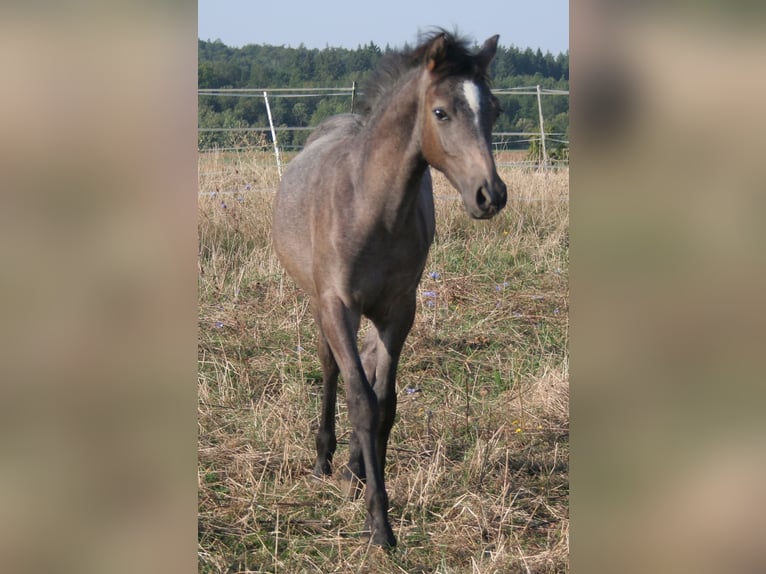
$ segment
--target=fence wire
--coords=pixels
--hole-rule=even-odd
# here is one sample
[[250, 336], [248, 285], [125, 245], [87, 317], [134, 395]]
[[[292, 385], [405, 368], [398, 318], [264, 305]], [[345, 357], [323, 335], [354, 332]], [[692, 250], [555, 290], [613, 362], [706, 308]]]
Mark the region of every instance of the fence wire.
[[[532, 166], [543, 169], [554, 169], [568, 164], [568, 150], [569, 142], [564, 132], [544, 132], [542, 126], [538, 131], [498, 132], [493, 133], [492, 142], [493, 150], [498, 154], [505, 151], [518, 151], [520, 146], [535, 147], [536, 156], [507, 162], [498, 157], [500, 166], [526, 168]], [[254, 126], [198, 127], [198, 134], [230, 134], [230, 139], [226, 145], [203, 146], [201, 138], [199, 149], [200, 153], [261, 151], [276, 148], [289, 152], [299, 151], [303, 147], [301, 143], [284, 143], [279, 141], [279, 133], [311, 132], [316, 126], [290, 126], [282, 125]], [[349, 97], [352, 111], [356, 97], [364, 94], [353, 85], [349, 87], [281, 88], [245, 88], [199, 89], [198, 96], [225, 97], [268, 98], [272, 99], [283, 98]], [[538, 86], [522, 86], [524, 87], [494, 89], [493, 94], [501, 96], [505, 95], [518, 96], [538, 96], [538, 108], [541, 119], [539, 123], [544, 123], [540, 96], [569, 96], [569, 90], [549, 89]], [[546, 152], [545, 143], [557, 144], [566, 150], [564, 158], [552, 157]], [[277, 146], [273, 143], [272, 133], [276, 134]], [[241, 134], [240, 141], [236, 141], [236, 134]]]

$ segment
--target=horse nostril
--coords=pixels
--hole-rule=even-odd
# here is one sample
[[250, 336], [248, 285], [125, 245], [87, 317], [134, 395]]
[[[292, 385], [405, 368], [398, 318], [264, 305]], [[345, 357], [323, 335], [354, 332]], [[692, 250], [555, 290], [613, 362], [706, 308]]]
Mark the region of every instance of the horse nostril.
[[484, 186], [482, 186], [477, 190], [476, 195], [476, 203], [481, 209], [485, 209], [486, 207], [491, 201], [489, 194]]

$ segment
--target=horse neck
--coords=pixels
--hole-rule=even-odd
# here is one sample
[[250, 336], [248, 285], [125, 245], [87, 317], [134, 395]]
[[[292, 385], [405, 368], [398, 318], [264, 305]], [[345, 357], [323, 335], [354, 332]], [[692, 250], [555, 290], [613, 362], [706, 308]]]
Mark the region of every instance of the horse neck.
[[413, 71], [403, 78], [379, 110], [375, 111], [368, 121], [364, 142], [360, 149], [362, 156], [361, 181], [359, 192], [365, 194], [365, 211], [372, 213], [386, 222], [387, 227], [392, 228], [413, 216], [421, 180], [427, 166], [422, 150], [420, 130], [421, 118], [419, 86], [421, 75], [418, 71]]

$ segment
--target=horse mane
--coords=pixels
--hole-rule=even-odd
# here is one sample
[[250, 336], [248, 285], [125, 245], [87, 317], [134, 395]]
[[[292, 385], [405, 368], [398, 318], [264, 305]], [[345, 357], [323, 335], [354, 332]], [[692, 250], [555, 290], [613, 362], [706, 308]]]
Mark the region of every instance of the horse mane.
[[398, 81], [411, 70], [425, 64], [431, 47], [436, 40], [443, 37], [445, 41], [445, 57], [435, 72], [443, 77], [463, 75], [476, 77], [488, 81], [486, 74], [482, 70], [477, 57], [469, 48], [469, 40], [440, 28], [437, 28], [425, 35], [421, 35], [420, 43], [415, 48], [389, 52], [382, 57], [372, 74], [363, 85], [362, 112], [368, 115], [380, 105], [394, 89]]

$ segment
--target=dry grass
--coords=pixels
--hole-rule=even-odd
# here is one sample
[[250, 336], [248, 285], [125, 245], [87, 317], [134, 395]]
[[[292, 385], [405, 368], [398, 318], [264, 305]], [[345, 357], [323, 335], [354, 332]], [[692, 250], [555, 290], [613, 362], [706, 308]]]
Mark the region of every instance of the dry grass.
[[[271, 249], [269, 234], [271, 204], [278, 177], [269, 154], [213, 154], [200, 157], [200, 186], [203, 193], [199, 205], [199, 562], [201, 572], [388, 572], [491, 573], [568, 571], [568, 172], [541, 174], [509, 169], [502, 171], [512, 197], [503, 213], [490, 222], [471, 222], [443, 177], [437, 177], [437, 236], [422, 284], [417, 321], [407, 342], [400, 367], [398, 417], [390, 441], [387, 483], [392, 508], [390, 516], [399, 544], [391, 553], [369, 547], [358, 538], [364, 521], [363, 500], [346, 501], [336, 479], [320, 480], [311, 477], [322, 378], [314, 347], [314, 329], [305, 298], [283, 272]], [[335, 471], [346, 460], [349, 426], [342, 392], [337, 406], [339, 441]]]

